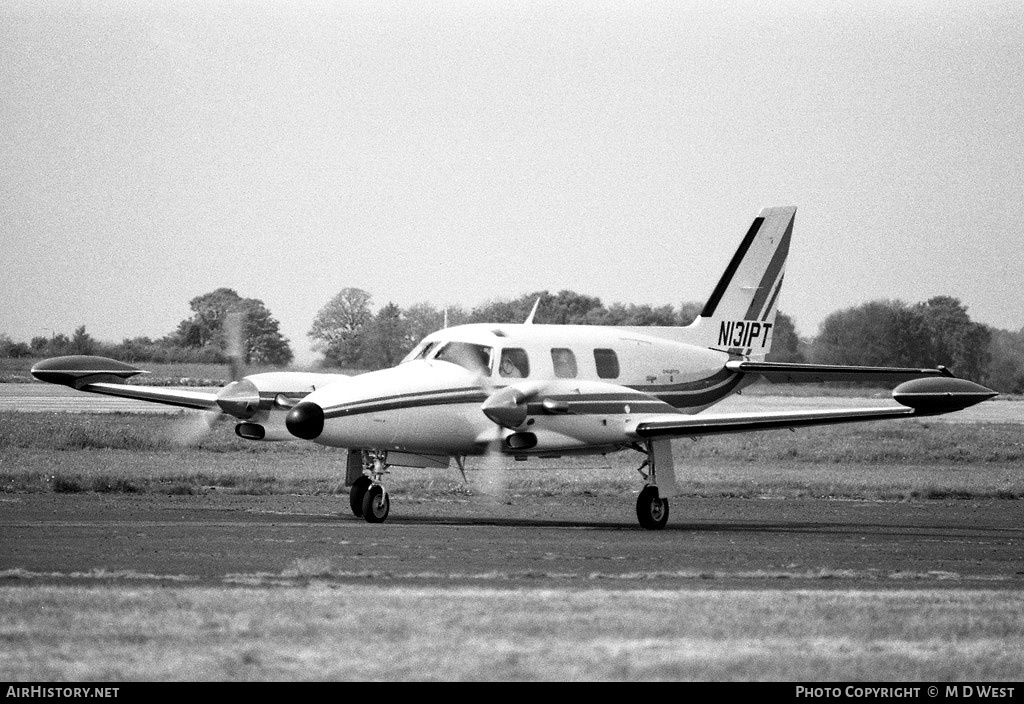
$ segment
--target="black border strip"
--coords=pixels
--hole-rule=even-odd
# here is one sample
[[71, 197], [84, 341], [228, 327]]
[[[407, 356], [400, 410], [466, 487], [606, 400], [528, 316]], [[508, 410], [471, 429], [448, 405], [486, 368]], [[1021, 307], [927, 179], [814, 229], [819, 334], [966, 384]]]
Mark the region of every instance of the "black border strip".
[[771, 292], [771, 288], [783, 269], [787, 258], [792, 231], [793, 220], [790, 219], [781, 241], [776, 248], [771, 260], [763, 275], [759, 285], [751, 301], [744, 319], [749, 320], [756, 320], [760, 318], [764, 308], [765, 302]]
[[728, 288], [735, 273], [764, 221], [764, 217], [758, 216], [754, 220], [750, 228], [726, 269], [699, 317], [712, 317], [721, 299]]

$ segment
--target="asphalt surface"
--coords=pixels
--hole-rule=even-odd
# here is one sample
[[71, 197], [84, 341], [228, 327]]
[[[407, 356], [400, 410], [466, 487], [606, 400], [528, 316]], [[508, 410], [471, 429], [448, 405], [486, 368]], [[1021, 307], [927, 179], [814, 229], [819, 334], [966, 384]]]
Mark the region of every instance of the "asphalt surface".
[[1024, 503], [1010, 500], [893, 502], [695, 498], [673, 499], [668, 528], [653, 533], [639, 528], [633, 514], [633, 497], [577, 497], [519, 496], [501, 504], [477, 500], [405, 500], [396, 494], [387, 523], [371, 525], [348, 513], [347, 497], [206, 495], [192, 496], [85, 494], [11, 494], [0, 496], [0, 583], [269, 585], [305, 583], [312, 579], [396, 585], [650, 588], [1022, 588], [1024, 579]]

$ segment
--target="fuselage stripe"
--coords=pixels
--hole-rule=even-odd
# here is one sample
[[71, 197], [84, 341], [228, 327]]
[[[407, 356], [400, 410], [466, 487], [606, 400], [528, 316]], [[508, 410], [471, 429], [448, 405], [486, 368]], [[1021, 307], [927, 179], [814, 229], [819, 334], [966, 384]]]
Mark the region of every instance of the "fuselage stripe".
[[[542, 399], [565, 403], [569, 413], [579, 414], [624, 413], [627, 405], [631, 414], [663, 412], [676, 408], [705, 406], [726, 396], [736, 387], [744, 375], [724, 370], [701, 381], [653, 387], [625, 387], [636, 392], [618, 391], [602, 393], [544, 395], [540, 399], [528, 401], [527, 407], [532, 415], [547, 413], [542, 406]], [[431, 391], [384, 396], [372, 399], [366, 399], [324, 408], [324, 419], [336, 418], [408, 408], [475, 403], [483, 403], [489, 395], [480, 388], [470, 387], [460, 389]]]
[[481, 403], [488, 397], [484, 392], [476, 388], [422, 392], [387, 396], [374, 399], [366, 399], [346, 404], [324, 408], [324, 418], [334, 418], [359, 414], [406, 408], [436, 405], [446, 405], [476, 402]]
[[663, 392], [655, 394], [657, 398], [676, 408], [697, 408], [709, 406], [731, 394], [741, 382], [744, 375], [736, 374], [723, 383], [711, 388], [701, 390], [684, 392]]

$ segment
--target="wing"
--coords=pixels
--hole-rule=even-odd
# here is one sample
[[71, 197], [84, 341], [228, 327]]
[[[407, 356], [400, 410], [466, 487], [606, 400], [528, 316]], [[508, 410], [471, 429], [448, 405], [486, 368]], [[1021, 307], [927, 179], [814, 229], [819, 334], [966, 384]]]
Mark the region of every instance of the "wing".
[[138, 385], [126, 383], [129, 378], [145, 372], [121, 361], [96, 356], [75, 355], [48, 359], [37, 363], [31, 370], [32, 375], [41, 381], [68, 386], [78, 390], [187, 408], [220, 412], [245, 420], [274, 411], [283, 411], [290, 408], [314, 389], [347, 377], [343, 375], [300, 372], [269, 372], [247, 376], [213, 392], [198, 391], [181, 388]]
[[221, 410], [217, 402], [217, 395], [212, 393], [165, 387], [156, 387], [111, 383], [91, 383], [80, 386], [78, 390], [126, 398], [152, 402], [179, 407], [203, 410]]
[[653, 414], [639, 418], [626, 431], [640, 440], [721, 434], [783, 428], [791, 428], [910, 417], [931, 416], [957, 411], [994, 397], [997, 393], [985, 387], [967, 380], [944, 376], [921, 378], [905, 382], [893, 390], [893, 398], [902, 405], [880, 407], [756, 413], [700, 414]]
[[128, 364], [107, 358], [84, 355], [73, 355], [43, 360], [32, 367], [31, 374], [41, 381], [68, 386], [77, 390], [159, 403], [181, 407], [206, 410], [221, 410], [217, 402], [218, 394], [165, 387], [157, 387], [129, 384], [125, 383], [129, 378], [145, 372]]

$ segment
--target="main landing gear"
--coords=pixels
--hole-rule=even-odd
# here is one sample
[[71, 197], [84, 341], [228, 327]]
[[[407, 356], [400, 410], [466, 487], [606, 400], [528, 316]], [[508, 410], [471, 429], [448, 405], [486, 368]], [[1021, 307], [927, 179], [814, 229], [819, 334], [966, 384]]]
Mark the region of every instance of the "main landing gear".
[[645, 447], [634, 446], [639, 451], [648, 456], [637, 470], [646, 482], [638, 497], [636, 508], [638, 521], [643, 528], [650, 530], [663, 529], [667, 523], [669, 515], [669, 505], [668, 498], [662, 498], [658, 485], [658, 470], [660, 470], [664, 484], [674, 492], [675, 479], [670, 440], [645, 442]]
[[641, 491], [637, 501], [636, 510], [639, 523], [644, 528], [650, 530], [662, 529], [667, 523], [669, 515], [669, 506], [668, 499], [660, 497], [658, 487], [648, 485]]
[[[676, 495], [676, 484], [671, 446], [669, 440], [657, 440], [634, 445], [635, 449], [646, 456], [638, 470], [644, 481], [644, 486], [637, 499], [636, 512], [640, 526], [648, 530], [659, 530], [666, 526], [669, 516], [669, 497]], [[387, 452], [382, 450], [349, 450], [346, 484], [350, 485], [350, 507], [353, 515], [364, 518], [369, 523], [383, 523], [390, 512], [390, 498], [382, 483], [382, 476], [388, 473]], [[461, 461], [457, 460], [459, 467], [463, 469]]]
[[[364, 518], [368, 523], [381, 523], [387, 518], [390, 508], [390, 499], [381, 482], [381, 477], [387, 473], [386, 451], [358, 451], [360, 455], [358, 471], [362, 474], [352, 482], [350, 493], [350, 505], [353, 515]], [[355, 468], [353, 464], [356, 459], [350, 456], [348, 473], [352, 474]]]

